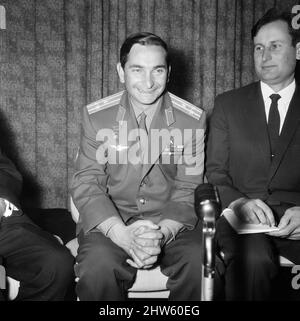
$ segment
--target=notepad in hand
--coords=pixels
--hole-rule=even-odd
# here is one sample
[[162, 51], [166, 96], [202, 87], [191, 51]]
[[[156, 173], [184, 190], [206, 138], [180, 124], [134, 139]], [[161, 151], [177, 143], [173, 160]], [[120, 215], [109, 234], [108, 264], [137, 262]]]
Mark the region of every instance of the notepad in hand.
[[278, 227], [270, 227], [269, 225], [261, 224], [254, 224], [246, 223], [239, 219], [234, 213], [231, 209], [225, 209], [222, 214], [222, 216], [223, 214], [229, 223], [238, 234], [246, 234], [263, 233], [275, 231], [279, 231]]

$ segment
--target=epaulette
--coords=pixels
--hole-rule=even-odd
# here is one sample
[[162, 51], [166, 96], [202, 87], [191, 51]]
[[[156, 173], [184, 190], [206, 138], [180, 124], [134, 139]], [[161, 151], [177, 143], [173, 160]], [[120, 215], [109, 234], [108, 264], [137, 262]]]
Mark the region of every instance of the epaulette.
[[116, 105], [119, 103], [124, 91], [122, 91], [120, 92], [106, 97], [96, 101], [87, 105], [87, 110], [90, 115], [101, 110], [103, 110]]
[[202, 110], [194, 105], [178, 97], [171, 93], [169, 93], [173, 106], [181, 111], [194, 118], [198, 120], [200, 119], [202, 112]]

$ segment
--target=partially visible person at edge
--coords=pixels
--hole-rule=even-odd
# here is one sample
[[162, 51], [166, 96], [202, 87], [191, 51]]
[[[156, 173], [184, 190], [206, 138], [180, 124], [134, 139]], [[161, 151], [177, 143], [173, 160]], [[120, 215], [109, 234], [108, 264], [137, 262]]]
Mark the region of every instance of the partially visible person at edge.
[[[0, 256], [2, 260], [1, 264], [4, 266], [6, 275], [20, 281], [20, 285], [16, 301], [60, 301], [64, 300], [68, 289], [71, 285], [73, 281], [74, 275], [73, 267], [74, 263], [74, 258], [66, 247], [61, 244], [54, 236], [43, 230], [33, 223], [27, 215], [22, 210], [20, 204], [20, 195], [22, 187], [22, 177], [12, 162], [0, 151]], [[5, 300], [5, 296], [3, 292], [0, 299]]]

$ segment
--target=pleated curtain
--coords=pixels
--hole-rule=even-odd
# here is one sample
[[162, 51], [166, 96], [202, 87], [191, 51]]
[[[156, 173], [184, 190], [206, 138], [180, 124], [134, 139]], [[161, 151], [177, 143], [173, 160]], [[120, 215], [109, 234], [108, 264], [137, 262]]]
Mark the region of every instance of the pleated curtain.
[[269, 0], [8, 0], [0, 0], [0, 4], [6, 8], [6, 30], [0, 30], [0, 145], [15, 163], [24, 177], [23, 200], [24, 206], [45, 207], [68, 207], [68, 186], [74, 171], [74, 158], [79, 144], [81, 111], [86, 104], [116, 92], [122, 89], [117, 76], [116, 69], [121, 44], [129, 34], [141, 31], [152, 32], [160, 36], [168, 43], [172, 57], [172, 71], [169, 87], [170, 91], [211, 113], [215, 96], [220, 93], [250, 83], [255, 79], [250, 31], [255, 21], [268, 9], [274, 6], [284, 9], [290, 10], [297, 1], [285, 0], [279, 1]]

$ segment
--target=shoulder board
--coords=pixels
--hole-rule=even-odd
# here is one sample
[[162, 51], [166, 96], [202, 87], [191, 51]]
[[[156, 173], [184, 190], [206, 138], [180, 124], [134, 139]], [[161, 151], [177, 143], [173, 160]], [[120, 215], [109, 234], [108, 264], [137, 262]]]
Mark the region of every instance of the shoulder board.
[[119, 103], [124, 91], [122, 91], [120, 92], [115, 94], [101, 99], [87, 105], [87, 110], [90, 115], [101, 110], [103, 110], [116, 105]]
[[173, 94], [169, 93], [173, 106], [177, 109], [198, 120], [200, 119], [202, 112], [202, 110], [194, 105], [178, 97]]

